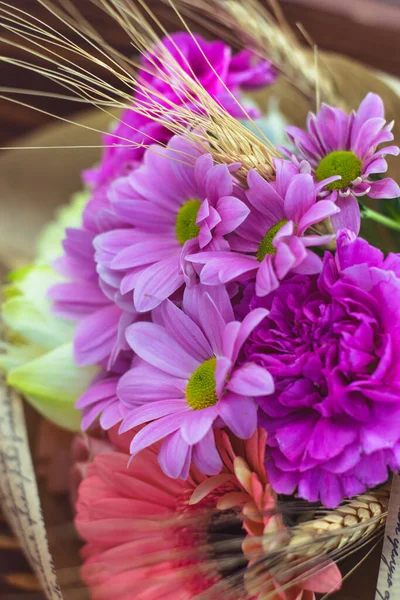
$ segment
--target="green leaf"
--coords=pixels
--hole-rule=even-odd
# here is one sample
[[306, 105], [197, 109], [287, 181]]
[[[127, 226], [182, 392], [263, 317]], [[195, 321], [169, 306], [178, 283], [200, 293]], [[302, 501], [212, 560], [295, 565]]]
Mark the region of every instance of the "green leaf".
[[33, 360], [10, 371], [7, 380], [8, 384], [23, 394], [35, 407], [41, 414], [62, 427], [72, 430], [79, 430], [80, 414], [74, 407], [76, 401], [88, 387], [99, 370], [95, 367], [77, 367], [74, 361], [73, 352], [73, 346], [72, 342], [58, 347], [51, 351]]

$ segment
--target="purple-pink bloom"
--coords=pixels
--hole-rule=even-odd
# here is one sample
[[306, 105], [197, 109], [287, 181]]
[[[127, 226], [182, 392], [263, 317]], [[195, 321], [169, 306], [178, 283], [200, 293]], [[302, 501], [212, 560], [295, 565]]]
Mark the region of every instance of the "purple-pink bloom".
[[108, 378], [104, 372], [103, 376], [94, 381], [85, 393], [81, 396], [76, 404], [76, 408], [82, 410], [82, 421], [81, 426], [82, 430], [86, 430], [98, 420], [101, 428], [106, 431], [122, 421], [123, 417], [127, 415], [128, 411], [120, 401], [117, 396], [117, 387], [119, 380], [119, 376], [109, 376]]
[[248, 439], [257, 427], [257, 406], [253, 397], [269, 394], [273, 391], [273, 381], [267, 370], [251, 362], [239, 368], [236, 363], [243, 344], [252, 330], [260, 323], [267, 313], [263, 308], [252, 311], [241, 323], [234, 321], [231, 303], [224, 287], [212, 289], [212, 297], [198, 285], [185, 291], [182, 310], [168, 300], [153, 311], [153, 322], [134, 323], [127, 331], [127, 339], [136, 355], [132, 369], [122, 376], [117, 390], [118, 396], [130, 413], [123, 421], [121, 432], [128, 431], [141, 424], [148, 423], [133, 439], [130, 449], [133, 456], [145, 448], [160, 440], [164, 440], [159, 455], [160, 465], [166, 474], [174, 478], [187, 478], [192, 462], [204, 474], [218, 474], [222, 467], [222, 461], [216, 449], [213, 428], [226, 426], [242, 439]]
[[227, 165], [215, 165], [211, 156], [183, 137], [174, 136], [166, 148], [155, 146], [145, 152], [142, 166], [126, 177], [116, 181], [109, 192], [113, 209], [117, 218], [124, 222], [128, 228], [113, 230], [98, 236], [94, 241], [99, 274], [104, 281], [115, 281], [119, 293], [125, 297], [134, 291], [133, 296], [135, 309], [140, 312], [150, 311], [175, 292], [194, 275], [191, 265], [184, 260], [188, 252], [215, 250], [230, 250], [225, 237], [236, 229], [247, 217], [249, 210], [245, 203], [236, 196], [232, 176]]
[[360, 226], [360, 213], [356, 197], [367, 195], [375, 199], [399, 197], [400, 188], [392, 178], [376, 179], [374, 175], [386, 173], [387, 169], [386, 155], [398, 155], [400, 151], [397, 146], [388, 146], [377, 149], [381, 144], [392, 141], [394, 137], [392, 133], [393, 123], [387, 124], [384, 117], [384, 105], [382, 100], [377, 94], [369, 93], [361, 103], [357, 111], [347, 115], [341, 110], [324, 104], [316, 116], [310, 112], [307, 122], [307, 132], [293, 126], [285, 128], [289, 138], [301, 157], [305, 158], [312, 166], [316, 179], [320, 181], [334, 175], [340, 175], [341, 179], [330, 184], [329, 189], [334, 195], [341, 212], [331, 220], [335, 228], [348, 227], [358, 234]]
[[[51, 291], [56, 311], [64, 317], [79, 321], [75, 339], [75, 356], [79, 365], [98, 364], [109, 370], [120, 371], [133, 354], [127, 346], [124, 333], [126, 326], [132, 323], [137, 317], [132, 301], [132, 294], [122, 295], [119, 290], [123, 271], [112, 271], [102, 264], [96, 265], [93, 242], [97, 234], [129, 228], [126, 235], [130, 235], [132, 226], [110, 209], [109, 188], [116, 179], [127, 176], [140, 166], [146, 146], [155, 142], [166, 144], [173, 135], [167, 128], [146, 116], [140, 115], [132, 109], [127, 109], [117, 121], [113, 131], [104, 138], [105, 147], [100, 165], [96, 168], [86, 172], [84, 177], [93, 192], [83, 214], [83, 224], [81, 228], [67, 230], [64, 245], [65, 254], [57, 263], [56, 267], [66, 278], [66, 282], [55, 287]], [[236, 96], [240, 86], [266, 85], [276, 76], [267, 61], [259, 61], [246, 51], [233, 57], [231, 49], [221, 42], [206, 42], [199, 35], [194, 39], [187, 33], [180, 33], [170, 36], [165, 42], [173, 56], [185, 64], [185, 69], [196, 76], [210, 93], [233, 114], [243, 116], [239, 106], [229, 94], [225, 86]], [[169, 101], [182, 102], [170, 85], [164, 81], [151, 65], [157, 50], [148, 53], [138, 74], [143, 84], [162, 94], [167, 109]], [[216, 215], [211, 211], [212, 215], [203, 219], [212, 228], [212, 217]], [[141, 91], [137, 89], [134, 93], [136, 99], [140, 98]], [[201, 55], [199, 45], [207, 58]]]
[[337, 506], [344, 497], [352, 497], [386, 481], [389, 469], [397, 471], [400, 463], [400, 256], [391, 254], [385, 259], [381, 252], [347, 230], [339, 232], [336, 256], [326, 252], [321, 275], [295, 275], [282, 282], [278, 290], [264, 300], [254, 296], [250, 301], [250, 309], [265, 307], [270, 310], [269, 314], [253, 331], [244, 347], [246, 360], [264, 367], [274, 376], [275, 393], [258, 399], [260, 424], [269, 432], [266, 465], [269, 478], [276, 492], [286, 494], [297, 492], [300, 497], [312, 502], [320, 500], [328, 509]]
[[[172, 65], [170, 69], [165, 60], [165, 49], [190, 77], [195, 77], [207, 92], [233, 116], [240, 118], [245, 116], [238, 100], [240, 88], [254, 88], [268, 86], [276, 80], [277, 74], [270, 62], [260, 58], [246, 49], [233, 56], [231, 47], [220, 41], [206, 41], [201, 35], [178, 32], [161, 40], [164, 56], [163, 63], [159, 58], [161, 50], [157, 47], [142, 57], [142, 68], [138, 73], [138, 80], [146, 89], [146, 96], [138, 90], [134, 91], [136, 98], [148, 103], [154, 90], [154, 101], [163, 104], [168, 109], [172, 103], [178, 105], [188, 103], [187, 97], [177, 84]], [[105, 147], [100, 167], [86, 172], [85, 179], [88, 184], [94, 187], [101, 187], [114, 179], [130, 172], [142, 158], [145, 147], [154, 143], [165, 143], [171, 138], [171, 132], [160, 124], [148, 117], [128, 108], [116, 123], [113, 131], [104, 137]], [[166, 109], [166, 123], [169, 117]], [[173, 87], [168, 81], [174, 82]]]
[[326, 244], [333, 237], [310, 234], [309, 230], [312, 226], [337, 213], [340, 209], [330, 200], [318, 200], [318, 193], [336, 177], [315, 184], [311, 174], [301, 173], [293, 163], [285, 160], [275, 159], [276, 179], [269, 183], [254, 171], [250, 171], [248, 177], [248, 189], [246, 193], [250, 214], [246, 219], [228, 239], [232, 252], [217, 249], [208, 253], [189, 254], [186, 259], [197, 265], [204, 265], [200, 273], [201, 283], [208, 285], [219, 285], [245, 277], [256, 278], [256, 295], [265, 296], [278, 287], [280, 282], [289, 272], [306, 273], [317, 273], [321, 267], [321, 259], [308, 247]]

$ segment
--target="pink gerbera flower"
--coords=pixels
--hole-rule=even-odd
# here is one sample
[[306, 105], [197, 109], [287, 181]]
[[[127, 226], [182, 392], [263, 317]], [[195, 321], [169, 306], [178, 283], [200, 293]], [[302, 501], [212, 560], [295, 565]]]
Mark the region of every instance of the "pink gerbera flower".
[[394, 198], [400, 196], [400, 188], [392, 178], [376, 179], [375, 175], [387, 172], [386, 155], [398, 155], [400, 150], [397, 146], [388, 146], [378, 149], [381, 144], [394, 140], [392, 132], [393, 123], [386, 124], [384, 116], [384, 105], [382, 100], [377, 94], [369, 93], [361, 103], [357, 111], [347, 115], [341, 109], [323, 105], [317, 115], [310, 113], [307, 122], [307, 133], [297, 127], [291, 126], [286, 128], [289, 137], [299, 154], [311, 164], [317, 181], [321, 181], [334, 175], [340, 175], [341, 178], [329, 184], [328, 189], [333, 193], [342, 212], [332, 220], [336, 228], [347, 226], [358, 234], [360, 226], [360, 213], [356, 197], [367, 195], [372, 198]]
[[215, 165], [210, 154], [204, 154], [189, 141], [175, 135], [166, 148], [154, 146], [145, 153], [143, 165], [128, 177], [117, 180], [111, 191], [112, 204], [117, 216], [129, 225], [129, 229], [118, 229], [99, 236], [95, 239], [96, 258], [100, 266], [100, 275], [108, 281], [115, 279], [123, 296], [134, 289], [134, 304], [139, 313], [152, 310], [182, 286], [189, 276], [184, 257], [189, 251], [204, 251], [210, 249], [230, 249], [225, 236], [235, 230], [244, 220], [249, 212], [248, 206], [236, 196], [232, 178], [227, 165]]
[[133, 456], [157, 441], [164, 439], [159, 456], [160, 463], [164, 472], [174, 478], [187, 478], [191, 462], [203, 473], [216, 474], [222, 469], [221, 459], [215, 447], [213, 426], [224, 424], [240, 438], [248, 438], [254, 433], [257, 423], [257, 406], [253, 397], [271, 394], [275, 387], [268, 371], [255, 365], [246, 365], [245, 370], [235, 365], [242, 346], [250, 333], [268, 313], [263, 309], [253, 311], [240, 323], [234, 321], [231, 305], [225, 289], [217, 289], [213, 300], [210, 295], [196, 287], [186, 293], [182, 310], [167, 300], [154, 312], [153, 323], [136, 323], [127, 329], [127, 341], [140, 359], [120, 380], [118, 395], [121, 401], [133, 411], [124, 420], [120, 431], [124, 432], [143, 423], [149, 423], [133, 439], [130, 450]]
[[223, 461], [222, 474], [208, 479], [192, 468], [188, 480], [172, 480], [161, 471], [157, 461], [157, 447], [148, 448], [127, 466], [127, 454], [118, 451], [98, 454], [91, 465], [85, 468], [83, 481], [80, 486], [76, 522], [77, 529], [84, 540], [82, 578], [89, 587], [93, 600], [193, 600], [204, 594], [210, 599], [251, 600], [314, 600], [314, 592], [329, 592], [340, 587], [341, 575], [335, 564], [325, 560], [325, 568], [302, 573], [298, 566], [282, 579], [277, 579], [268, 571], [267, 540], [285, 536], [285, 525], [275, 511], [276, 499], [266, 477], [264, 466], [265, 433], [259, 428], [245, 443], [224, 431], [218, 430], [216, 444]]
[[204, 254], [191, 254], [186, 257], [188, 261], [204, 265], [201, 271], [201, 282], [207, 285], [221, 285], [245, 276], [256, 278], [256, 294], [262, 296], [266, 295], [278, 287], [279, 283], [290, 271], [305, 273], [315, 273], [321, 269], [321, 259], [308, 248], [324, 244], [331, 240], [332, 236], [309, 235], [308, 231], [312, 226], [337, 213], [340, 209], [330, 200], [318, 200], [318, 192], [337, 177], [330, 178], [316, 185], [310, 174], [300, 173], [297, 167], [289, 161], [279, 159], [275, 160], [276, 180], [269, 183], [254, 171], [249, 171], [248, 180], [247, 200], [250, 206], [250, 214], [245, 221], [236, 231], [236, 236], [229, 238], [230, 247], [237, 252], [229, 252], [218, 250]]

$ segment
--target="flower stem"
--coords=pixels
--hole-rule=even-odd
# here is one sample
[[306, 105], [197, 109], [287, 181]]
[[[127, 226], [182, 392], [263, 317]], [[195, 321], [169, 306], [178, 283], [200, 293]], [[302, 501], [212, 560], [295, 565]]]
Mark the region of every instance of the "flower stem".
[[363, 204], [360, 203], [360, 208], [361, 216], [379, 223], [387, 227], [400, 232], [400, 222], [394, 220], [389, 217], [382, 214], [376, 211], [371, 209]]

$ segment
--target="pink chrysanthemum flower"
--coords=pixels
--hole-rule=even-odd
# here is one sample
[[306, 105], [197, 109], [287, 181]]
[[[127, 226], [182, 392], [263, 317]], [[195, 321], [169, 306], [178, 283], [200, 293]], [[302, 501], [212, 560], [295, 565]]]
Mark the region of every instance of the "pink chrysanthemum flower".
[[145, 153], [143, 165], [128, 177], [117, 180], [111, 190], [110, 195], [116, 216], [129, 225], [129, 229], [119, 229], [102, 234], [95, 239], [96, 258], [100, 268], [99, 273], [105, 281], [115, 280], [119, 286], [119, 292], [125, 295], [134, 290], [134, 304], [137, 311], [145, 312], [153, 309], [182, 286], [189, 276], [184, 257], [189, 251], [204, 251], [210, 249], [230, 249], [225, 236], [235, 230], [247, 217], [249, 209], [235, 194], [233, 180], [227, 165], [215, 165], [210, 154], [205, 154], [183, 137], [175, 136], [166, 148], [154, 146]]
[[[78, 365], [98, 364], [109, 370], [119, 370], [118, 360], [127, 358], [129, 353], [124, 334], [126, 326], [135, 320], [136, 316], [130, 293], [128, 298], [121, 295], [118, 288], [120, 281], [117, 272], [111, 273], [95, 263], [93, 241], [96, 235], [113, 230], [126, 228], [130, 223], [120, 219], [110, 208], [109, 188], [113, 181], [132, 172], [140, 166], [146, 146], [154, 143], [165, 144], [172, 136], [172, 132], [149, 117], [128, 108], [117, 121], [111, 133], [104, 137], [105, 147], [100, 165], [84, 173], [85, 182], [91, 188], [92, 194], [83, 214], [83, 224], [81, 228], [67, 230], [64, 245], [65, 254], [57, 264], [58, 271], [66, 277], [66, 282], [54, 287], [51, 292], [55, 309], [60, 316], [79, 322], [75, 338], [75, 357]], [[194, 76], [219, 104], [223, 105], [232, 115], [239, 118], [244, 116], [243, 111], [235, 98], [240, 96], [240, 88], [265, 86], [274, 81], [276, 74], [270, 63], [259, 59], [246, 50], [233, 56], [232, 49], [221, 41], [209, 42], [200, 37], [183, 32], [174, 34], [161, 40], [171, 54], [183, 67], [189, 76]], [[166, 109], [171, 101], [177, 104], [188, 101], [184, 94], [176, 95], [176, 84], [172, 87], [165, 79], [169, 73], [167, 64], [158, 64], [158, 69], [154, 69], [154, 58], [159, 51], [156, 46], [143, 56], [143, 68], [139, 70], [138, 78], [150, 91], [154, 90], [164, 98]], [[143, 98], [143, 92], [136, 88], [133, 93], [135, 99]], [[163, 181], [164, 186], [169, 186], [169, 181]], [[99, 282], [98, 269], [102, 274]]]
[[310, 114], [307, 121], [307, 133], [295, 126], [286, 127], [290, 140], [301, 156], [305, 158], [312, 166], [316, 179], [320, 181], [335, 175], [341, 175], [340, 179], [329, 184], [328, 188], [337, 199], [337, 203], [342, 212], [333, 219], [333, 223], [336, 228], [346, 226], [358, 233], [360, 225], [360, 213], [356, 197], [367, 195], [372, 198], [394, 198], [400, 196], [400, 188], [392, 178], [377, 180], [373, 176], [387, 172], [386, 155], [398, 155], [400, 150], [397, 146], [388, 146], [378, 149], [381, 144], [394, 140], [392, 132], [393, 123], [386, 124], [384, 116], [384, 105], [382, 100], [377, 94], [369, 93], [361, 103], [357, 111], [347, 115], [340, 109], [323, 105], [317, 115]]
[[[83, 581], [89, 586], [93, 600], [159, 600], [193, 600], [203, 593], [209, 598], [252, 600], [314, 600], [314, 592], [327, 592], [340, 587], [341, 575], [333, 562], [320, 573], [302, 577], [298, 570], [291, 576], [297, 580], [290, 586], [290, 580], [278, 581], [261, 565], [267, 549], [261, 542], [274, 532], [274, 539], [285, 531], [281, 517], [275, 514], [275, 498], [267, 479], [264, 467], [265, 433], [258, 428], [251, 438], [244, 442], [220, 429], [216, 434], [218, 451], [223, 458], [223, 471], [218, 477], [206, 478], [192, 467], [188, 480], [172, 480], [161, 471], [157, 461], [157, 446], [149, 447], [127, 465], [127, 455], [122, 451], [99, 454], [83, 473], [85, 477], [79, 488], [76, 523], [79, 533], [86, 542], [83, 552], [84, 564], [81, 573]], [[223, 551], [221, 542], [227, 538], [231, 541]], [[233, 550], [232, 541], [237, 542]]]
[[213, 427], [223, 424], [241, 438], [247, 439], [254, 433], [257, 423], [257, 406], [253, 397], [272, 394], [274, 387], [268, 370], [249, 364], [243, 370], [235, 365], [242, 346], [250, 333], [266, 315], [265, 309], [254, 311], [240, 323], [234, 321], [230, 302], [225, 289], [217, 289], [213, 298], [198, 287], [186, 293], [182, 310], [167, 300], [153, 313], [153, 323], [136, 323], [127, 329], [127, 341], [140, 359], [121, 379], [118, 388], [118, 395], [122, 403], [133, 410], [124, 420], [120, 431], [126, 431], [144, 423], [149, 423], [133, 439], [130, 450], [133, 456], [157, 441], [164, 439], [159, 456], [160, 463], [164, 472], [174, 478], [187, 478], [191, 462], [203, 473], [214, 474], [221, 472], [222, 462], [215, 446]]
[[244, 277], [256, 277], [256, 293], [261, 296], [266, 295], [278, 287], [280, 281], [291, 271], [299, 273], [315, 273], [321, 269], [321, 260], [308, 247], [326, 244], [333, 236], [320, 236], [307, 233], [312, 226], [337, 213], [340, 209], [330, 200], [318, 200], [318, 193], [336, 177], [315, 184], [310, 174], [300, 173], [297, 167], [289, 161], [279, 159], [275, 160], [276, 180], [269, 183], [254, 171], [249, 171], [246, 195], [250, 208], [250, 215], [229, 240], [232, 252], [218, 250], [203, 254], [189, 254], [187, 260], [204, 266], [201, 271], [201, 282], [207, 285], [220, 285]]

